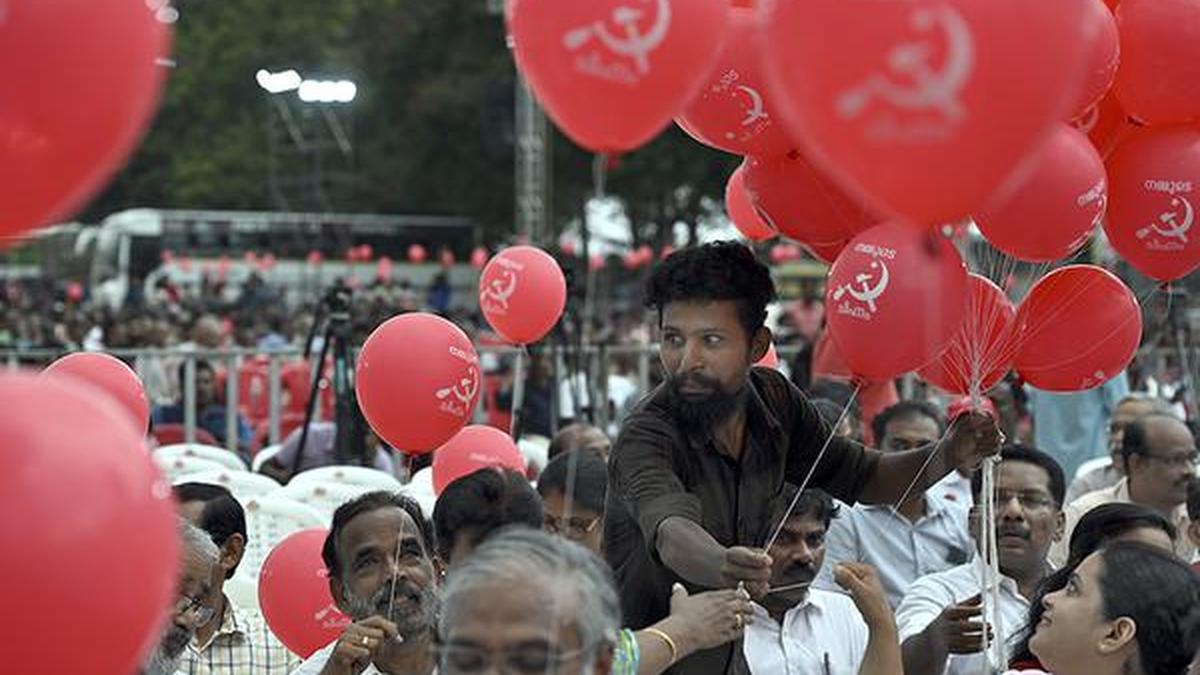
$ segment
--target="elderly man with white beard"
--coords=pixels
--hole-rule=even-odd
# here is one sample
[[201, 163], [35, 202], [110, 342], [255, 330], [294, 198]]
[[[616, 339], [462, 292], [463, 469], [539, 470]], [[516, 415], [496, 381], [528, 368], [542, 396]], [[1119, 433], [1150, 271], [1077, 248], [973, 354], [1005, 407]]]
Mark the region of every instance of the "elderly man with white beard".
[[181, 656], [198, 628], [213, 618], [214, 610], [207, 603], [212, 594], [212, 586], [220, 555], [219, 550], [207, 533], [181, 518], [179, 524], [181, 540], [181, 564], [178, 600], [173, 609], [170, 622], [164, 630], [161, 640], [142, 668], [141, 675], [171, 675], [175, 673]]

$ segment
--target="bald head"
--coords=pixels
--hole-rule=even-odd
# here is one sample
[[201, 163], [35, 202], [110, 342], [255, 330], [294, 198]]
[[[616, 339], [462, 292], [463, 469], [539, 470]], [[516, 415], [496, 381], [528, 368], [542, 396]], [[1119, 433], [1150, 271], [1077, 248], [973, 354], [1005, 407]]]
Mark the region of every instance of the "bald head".
[[1194, 476], [1197, 454], [1195, 439], [1189, 427], [1171, 414], [1152, 413], [1138, 418], [1125, 429], [1122, 445], [1122, 456], [1128, 476], [1131, 501], [1156, 508], [1165, 513], [1186, 502], [1188, 481]]

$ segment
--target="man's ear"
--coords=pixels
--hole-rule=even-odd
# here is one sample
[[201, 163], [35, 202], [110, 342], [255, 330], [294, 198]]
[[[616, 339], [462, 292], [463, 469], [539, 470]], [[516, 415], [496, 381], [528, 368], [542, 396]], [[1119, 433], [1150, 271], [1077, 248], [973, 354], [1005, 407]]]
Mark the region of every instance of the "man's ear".
[[763, 326], [755, 331], [751, 341], [751, 363], [757, 363], [766, 355], [772, 343], [773, 337], [772, 332], [767, 327]]
[[225, 542], [221, 547], [220, 564], [223, 569], [228, 572], [237, 568], [240, 564], [244, 556], [246, 543], [245, 537], [239, 533], [234, 533], [227, 538]]
[[1065, 533], [1065, 515], [1060, 508], [1057, 513], [1054, 532], [1052, 537], [1052, 541], [1057, 542], [1061, 540]]

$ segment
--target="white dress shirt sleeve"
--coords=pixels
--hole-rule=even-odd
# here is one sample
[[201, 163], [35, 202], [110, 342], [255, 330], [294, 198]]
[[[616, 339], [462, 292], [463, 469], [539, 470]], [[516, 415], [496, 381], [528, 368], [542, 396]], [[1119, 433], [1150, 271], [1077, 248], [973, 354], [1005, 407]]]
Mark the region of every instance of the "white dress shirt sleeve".
[[814, 587], [830, 590], [840, 590], [833, 576], [833, 569], [838, 563], [862, 561], [853, 511], [850, 506], [838, 502], [839, 508], [838, 516], [832, 520], [826, 536], [826, 548], [824, 562], [814, 583]]
[[899, 637], [901, 643], [925, 630], [940, 614], [943, 610], [955, 603], [955, 598], [947, 587], [925, 576], [914, 583], [897, 609], [896, 618]]

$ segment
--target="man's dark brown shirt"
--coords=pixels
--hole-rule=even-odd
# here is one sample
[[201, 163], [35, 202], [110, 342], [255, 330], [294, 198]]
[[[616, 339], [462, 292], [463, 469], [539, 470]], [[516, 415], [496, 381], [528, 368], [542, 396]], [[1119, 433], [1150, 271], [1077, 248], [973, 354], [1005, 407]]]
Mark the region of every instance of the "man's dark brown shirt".
[[[784, 481], [800, 486], [831, 432], [805, 396], [776, 370], [756, 368], [751, 371], [746, 401], [747, 433], [740, 461], [718, 451], [709, 429], [684, 428], [672, 410], [672, 400], [664, 384], [655, 390], [629, 414], [610, 457], [604, 538], [606, 558], [616, 574], [626, 627], [640, 630], [668, 616], [671, 584], [681, 582], [692, 592], [707, 590], [686, 582], [661, 562], [656, 549], [658, 527], [667, 517], [680, 516], [700, 524], [720, 545], [762, 547], [770, 535], [771, 517]], [[809, 483], [852, 505], [856, 501], [879, 460], [876, 452], [840, 437], [834, 438]], [[702, 652], [680, 662], [670, 672], [709, 675], [739, 671], [741, 642]]]

